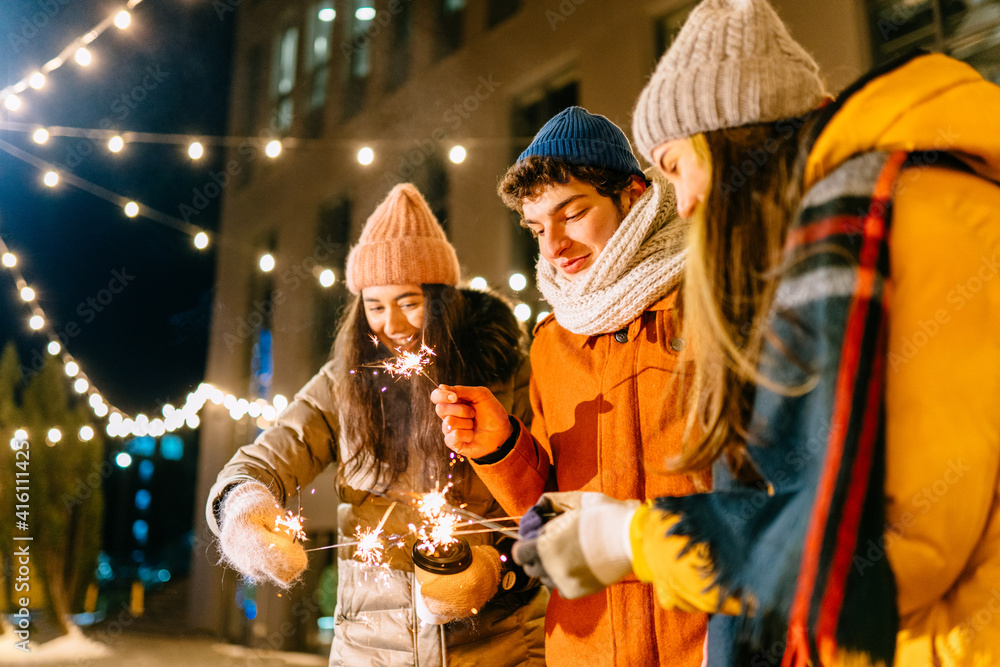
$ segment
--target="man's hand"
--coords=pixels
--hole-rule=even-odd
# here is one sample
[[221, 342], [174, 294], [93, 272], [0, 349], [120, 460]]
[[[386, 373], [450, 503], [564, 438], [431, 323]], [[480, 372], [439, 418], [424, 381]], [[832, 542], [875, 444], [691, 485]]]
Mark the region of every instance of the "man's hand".
[[436, 413], [443, 419], [442, 428], [447, 446], [457, 453], [470, 458], [477, 458], [493, 453], [507, 440], [511, 433], [511, 427], [506, 410], [487, 388], [440, 385], [431, 393], [431, 399], [435, 406]]

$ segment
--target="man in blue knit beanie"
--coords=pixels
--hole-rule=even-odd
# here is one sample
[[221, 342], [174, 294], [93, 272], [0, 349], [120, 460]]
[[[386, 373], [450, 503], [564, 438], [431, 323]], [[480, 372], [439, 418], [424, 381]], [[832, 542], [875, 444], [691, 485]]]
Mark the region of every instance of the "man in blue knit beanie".
[[[546, 659], [548, 665], [662, 665], [699, 666], [707, 618], [703, 614], [661, 609], [655, 604], [653, 589], [627, 574], [632, 569], [629, 554], [607, 554], [609, 547], [621, 545], [624, 503], [597, 509], [602, 521], [571, 525], [560, 533], [560, 548], [541, 552], [536, 546], [540, 525], [556, 514], [589, 502], [593, 490], [621, 500], [693, 493], [696, 483], [686, 476], [665, 474], [665, 460], [680, 455], [684, 421], [673, 373], [684, 346], [675, 305], [684, 257], [686, 225], [676, 214], [673, 191], [656, 169], [644, 174], [623, 131], [606, 118], [572, 106], [549, 120], [501, 180], [498, 191], [505, 204], [523, 217], [521, 223], [538, 239], [537, 283], [554, 313], [536, 326], [531, 352], [532, 373], [530, 394], [535, 417], [530, 429], [506, 412], [486, 388], [441, 386], [432, 393], [449, 447], [471, 459], [480, 478], [511, 515], [522, 515], [540, 500], [545, 507], [521, 521], [522, 540], [514, 557], [529, 572], [545, 578], [546, 559], [554, 559], [575, 570], [586, 568], [587, 554], [599, 554], [607, 569], [593, 574], [603, 583], [616, 582], [596, 594], [569, 600], [554, 591], [546, 613]], [[606, 524], [616, 531], [610, 538], [602, 529]]]

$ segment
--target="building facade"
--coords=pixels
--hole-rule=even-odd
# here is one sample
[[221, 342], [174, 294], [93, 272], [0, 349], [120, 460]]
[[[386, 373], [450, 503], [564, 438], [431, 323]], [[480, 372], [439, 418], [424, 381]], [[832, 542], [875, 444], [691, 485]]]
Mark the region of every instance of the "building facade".
[[[479, 278], [522, 304], [521, 316], [531, 324], [545, 307], [532, 281], [535, 245], [494, 194], [499, 177], [546, 119], [573, 103], [609, 117], [629, 133], [631, 109], [649, 73], [695, 3], [682, 0], [228, 0], [237, 20], [229, 134], [235, 136], [220, 182], [224, 204], [217, 246], [218, 270], [206, 382], [248, 398], [291, 396], [327, 359], [338, 312], [349, 296], [341, 282], [347, 251], [370, 212], [396, 182], [413, 181], [425, 194], [458, 252], [464, 279]], [[776, 0], [775, 6], [795, 37], [814, 54], [832, 93], [843, 88], [868, 68], [919, 44], [954, 53], [1000, 79], [1000, 2], [942, 0]], [[234, 573], [219, 569], [211, 538], [197, 509], [190, 620], [198, 626], [262, 648], [311, 649], [322, 642], [329, 606], [319, 604], [318, 573], [332, 561], [332, 551], [315, 551], [306, 583], [291, 595], [240, 585]], [[200, 508], [218, 471], [239, 447], [254, 439], [257, 424], [230, 419], [225, 409], [209, 405], [203, 414], [196, 507]], [[336, 525], [331, 471], [302, 491], [302, 507], [313, 546], [329, 540]], [[280, 140], [280, 155], [268, 157], [268, 142]], [[260, 260], [267, 253], [275, 268], [263, 272]]]

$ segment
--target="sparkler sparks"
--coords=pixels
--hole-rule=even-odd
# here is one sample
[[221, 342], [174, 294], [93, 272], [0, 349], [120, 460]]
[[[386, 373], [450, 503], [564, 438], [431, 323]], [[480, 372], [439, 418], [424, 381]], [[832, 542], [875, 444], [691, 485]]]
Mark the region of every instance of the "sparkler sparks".
[[405, 351], [401, 348], [396, 348], [396, 355], [393, 359], [382, 362], [381, 366], [392, 376], [410, 378], [416, 375], [421, 375], [434, 382], [423, 370], [432, 362], [432, 357], [436, 355], [433, 349], [425, 344], [422, 344], [418, 352]]
[[280, 514], [275, 518], [275, 533], [283, 529], [293, 540], [302, 541], [306, 540], [306, 533], [304, 532], [302, 523], [304, 520], [301, 514], [297, 515], [293, 515], [289, 509], [284, 516]]

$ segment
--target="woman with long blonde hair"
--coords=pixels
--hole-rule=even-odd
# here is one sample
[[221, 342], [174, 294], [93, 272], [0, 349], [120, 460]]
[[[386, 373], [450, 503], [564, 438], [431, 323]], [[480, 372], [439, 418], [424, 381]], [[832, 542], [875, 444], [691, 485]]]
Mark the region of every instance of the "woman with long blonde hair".
[[[688, 413], [692, 436], [678, 470], [715, 468], [714, 492], [647, 503], [630, 515], [629, 538], [619, 541], [640, 580], [654, 581], [662, 605], [712, 611], [707, 646], [708, 665], [1000, 665], [1000, 503], [1000, 234], [1000, 90], [967, 65], [942, 55], [918, 53], [869, 73], [835, 99], [827, 99], [815, 65], [765, 0], [707, 0], [696, 7], [638, 100], [633, 129], [639, 148], [674, 184], [680, 215], [692, 218], [684, 283], [684, 320], [695, 389]], [[608, 555], [591, 555], [583, 567], [555, 556], [575, 531], [592, 530], [602, 515], [582, 509], [548, 521], [537, 540], [547, 580], [559, 585], [580, 581]], [[542, 542], [546, 532], [560, 535], [562, 543]], [[608, 535], [621, 535], [621, 526], [607, 525]]]

